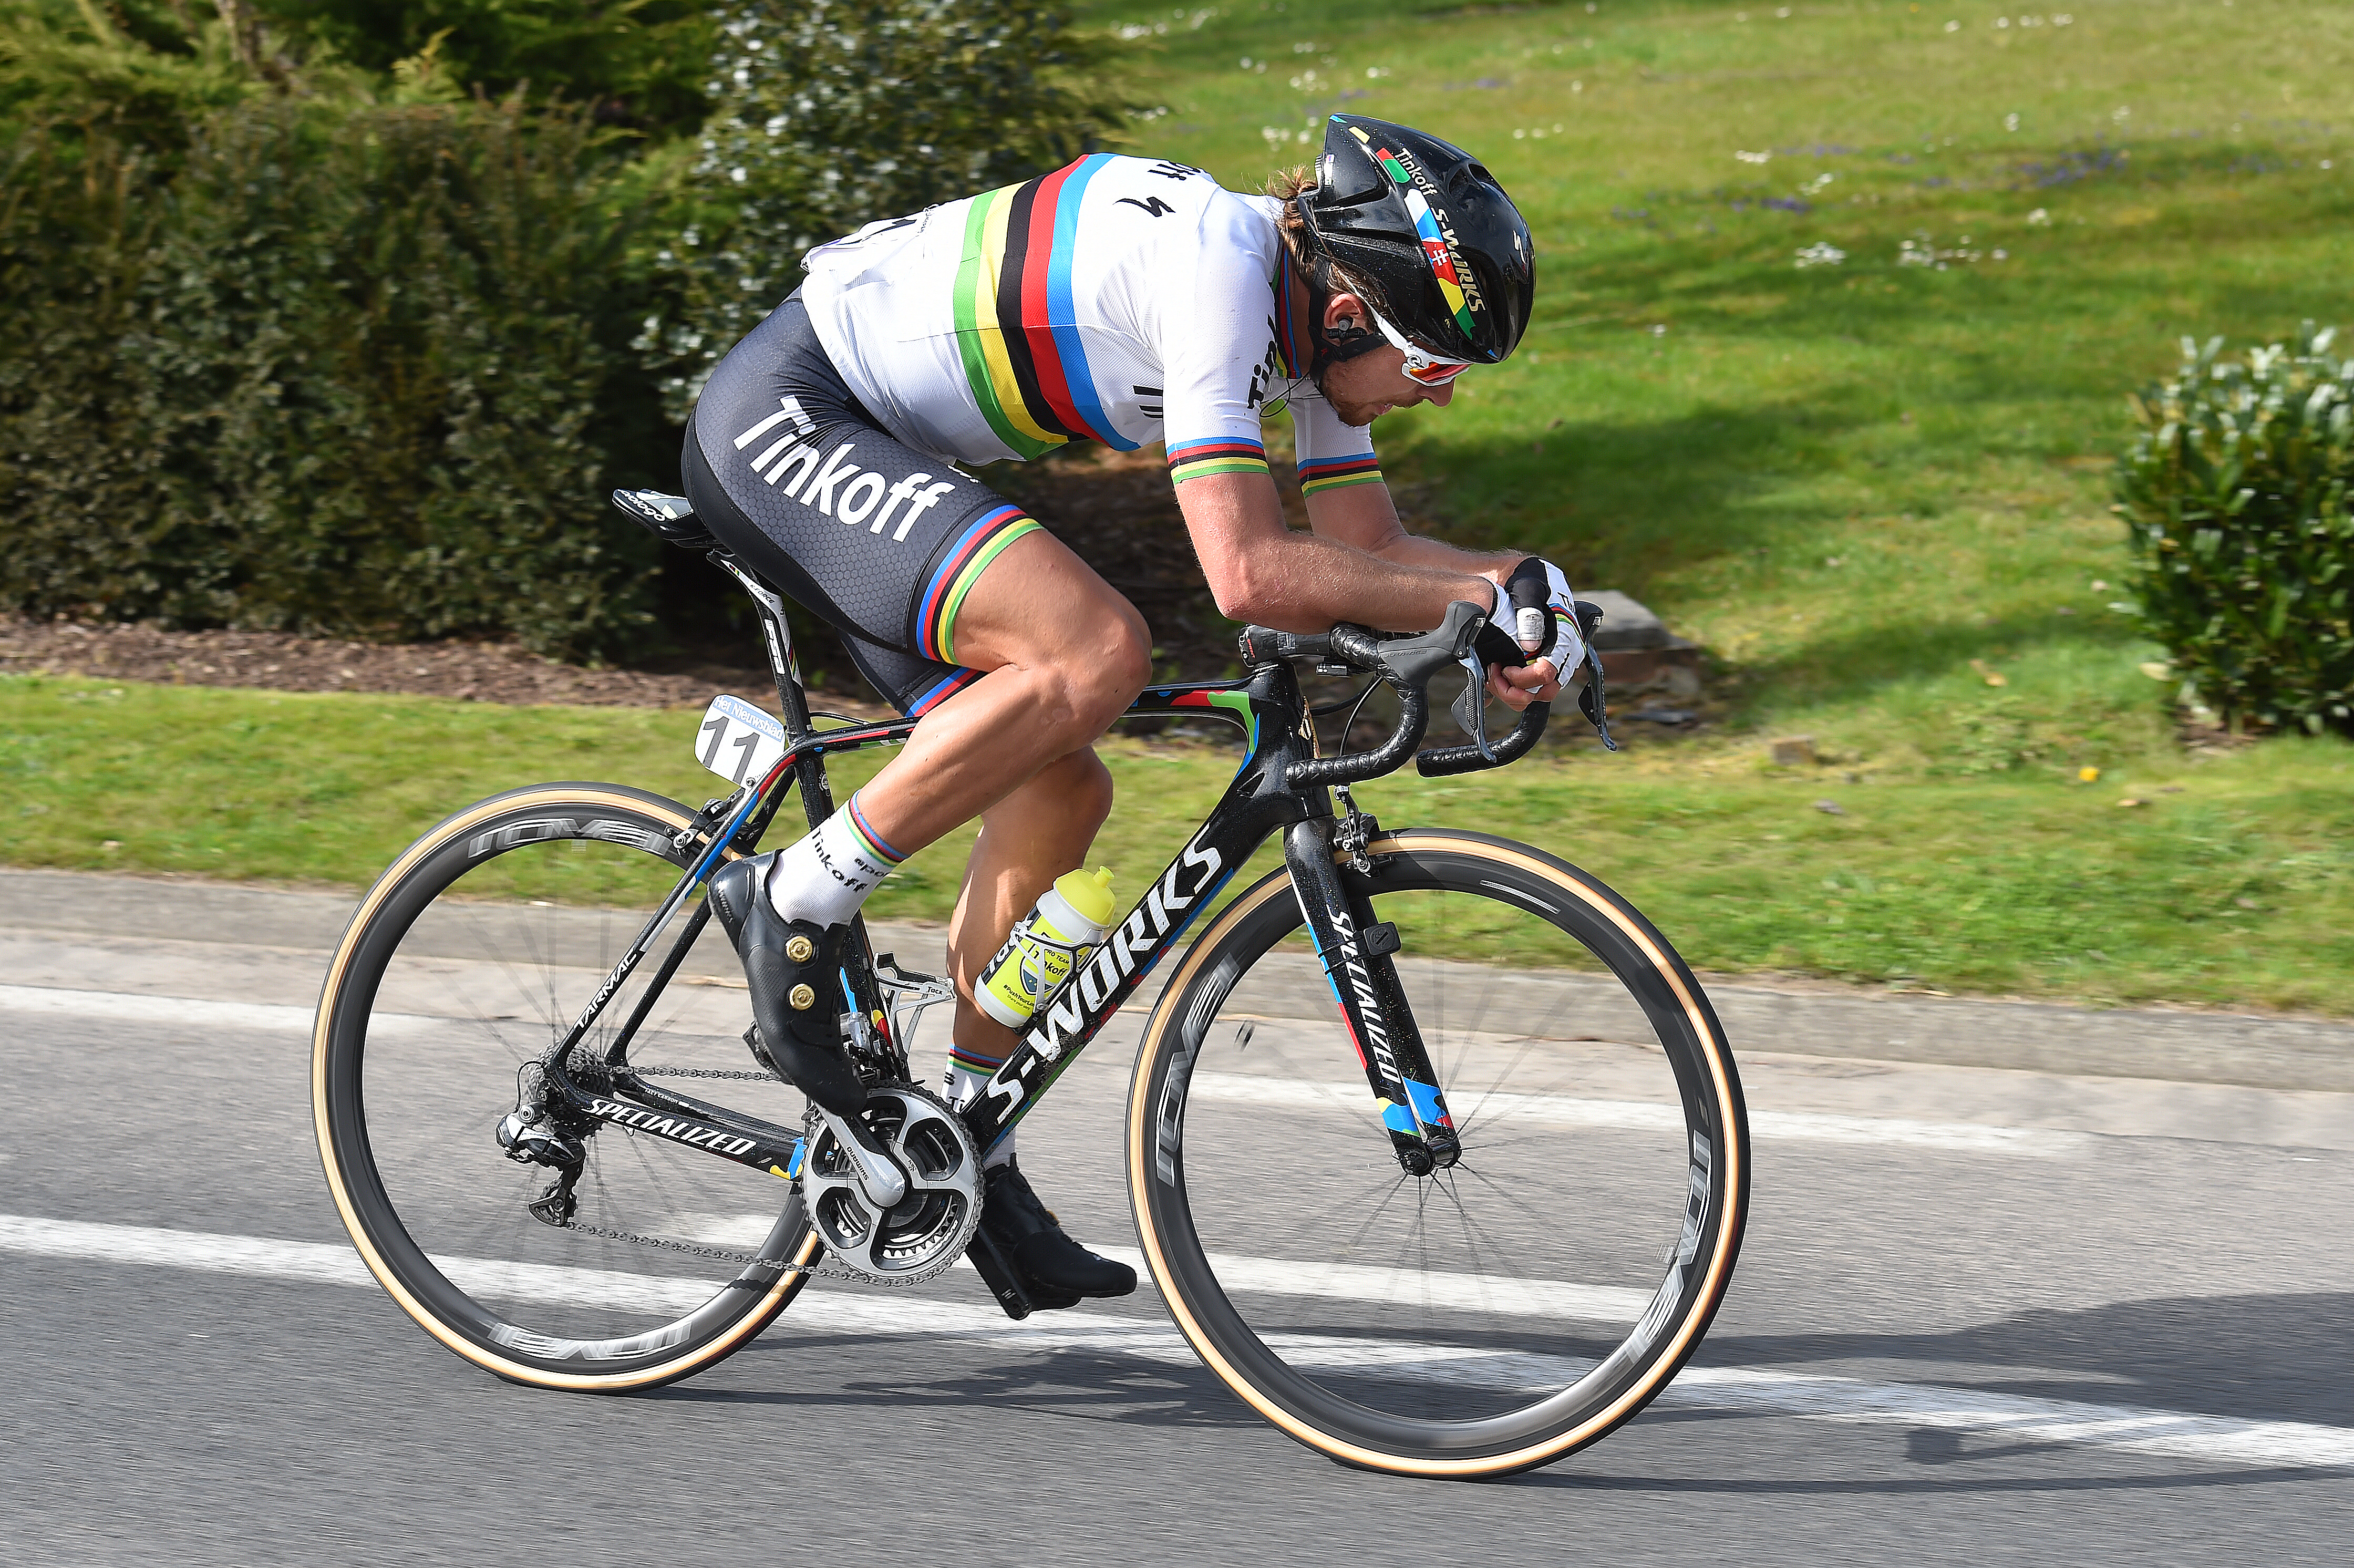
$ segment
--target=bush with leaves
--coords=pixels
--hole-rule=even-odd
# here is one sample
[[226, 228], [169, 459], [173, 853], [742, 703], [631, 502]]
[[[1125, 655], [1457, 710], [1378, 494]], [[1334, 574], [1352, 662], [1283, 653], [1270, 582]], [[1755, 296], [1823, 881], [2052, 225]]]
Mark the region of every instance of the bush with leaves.
[[2201, 700], [2231, 720], [2354, 734], [2354, 517], [2348, 502], [2354, 477], [2354, 364], [2331, 354], [2332, 334], [2306, 323], [2294, 343], [2252, 349], [2239, 362], [2222, 357], [2222, 339], [2184, 344], [2176, 376], [2148, 388], [2135, 402], [2141, 430], [2118, 470], [2115, 509], [2126, 521], [2142, 618]]
[[[1088, 53], [1061, 12], [1019, 0], [816, 0], [792, 6], [737, 1], [711, 17], [687, 0], [0, 0], [0, 493], [13, 546], [0, 560], [0, 606], [408, 639], [455, 633], [511, 635], [544, 651], [610, 655], [652, 641], [654, 546], [601, 503], [606, 488], [673, 475], [682, 416], [717, 356], [790, 291], [803, 249], [874, 219], [1044, 171], [1084, 150], [1118, 112], [1087, 84]], [[698, 138], [657, 144], [692, 122], [706, 97], [722, 106]], [[480, 89], [529, 74], [539, 85], [493, 103]]]
[[1022, 180], [1058, 166], [1089, 149], [1121, 119], [1122, 104], [1097, 84], [1097, 44], [1073, 30], [1067, 12], [1027, 0], [754, 0], [726, 6], [707, 90], [716, 106], [700, 136], [685, 205], [694, 217], [659, 258], [672, 277], [671, 309], [648, 320], [640, 344], [662, 376], [670, 412], [682, 421], [716, 360], [798, 285], [803, 251], [872, 221]]
[[366, 107], [324, 116], [294, 101], [274, 99], [223, 111], [199, 130], [172, 176], [102, 132], [21, 143], [0, 169], [0, 499], [14, 520], [15, 546], [0, 563], [0, 599], [20, 608], [399, 637], [507, 633], [550, 652], [610, 652], [644, 634], [651, 546], [601, 503], [612, 452], [637, 472], [669, 440], [626, 341], [643, 307], [620, 262], [628, 216], [607, 209], [587, 117], [475, 103]]

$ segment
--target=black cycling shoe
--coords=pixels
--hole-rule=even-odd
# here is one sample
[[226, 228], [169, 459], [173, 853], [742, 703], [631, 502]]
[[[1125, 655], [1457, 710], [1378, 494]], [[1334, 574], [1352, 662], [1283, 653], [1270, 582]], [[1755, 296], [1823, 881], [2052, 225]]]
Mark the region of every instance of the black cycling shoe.
[[711, 878], [705, 896], [744, 963], [758, 1035], [751, 1043], [755, 1056], [781, 1074], [822, 1107], [846, 1118], [859, 1115], [866, 1102], [866, 1091], [844, 1047], [838, 1022], [843, 1009], [839, 977], [841, 955], [852, 931], [843, 924], [822, 928], [811, 922], [783, 920], [766, 895], [765, 880], [775, 855], [771, 853], [732, 862]]
[[1064, 1232], [1053, 1213], [1044, 1207], [1012, 1159], [987, 1171], [981, 1227], [1020, 1271], [1033, 1307], [1043, 1308], [1070, 1307], [1084, 1298], [1109, 1298], [1131, 1294], [1138, 1281], [1134, 1269], [1089, 1252]]

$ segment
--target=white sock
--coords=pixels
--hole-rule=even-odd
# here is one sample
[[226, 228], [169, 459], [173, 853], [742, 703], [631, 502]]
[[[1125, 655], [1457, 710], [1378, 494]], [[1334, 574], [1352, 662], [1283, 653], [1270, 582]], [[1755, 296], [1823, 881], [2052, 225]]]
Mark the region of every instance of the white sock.
[[[953, 1106], [960, 1107], [980, 1093], [1000, 1065], [953, 1048], [944, 1077], [944, 1097]], [[1009, 1130], [984, 1158], [983, 1170], [994, 1168], [1013, 1159], [1018, 1128]]]
[[767, 891], [773, 908], [786, 920], [805, 920], [824, 927], [849, 921], [871, 895], [905, 857], [891, 847], [867, 823], [854, 796], [822, 825], [778, 854], [768, 877]]

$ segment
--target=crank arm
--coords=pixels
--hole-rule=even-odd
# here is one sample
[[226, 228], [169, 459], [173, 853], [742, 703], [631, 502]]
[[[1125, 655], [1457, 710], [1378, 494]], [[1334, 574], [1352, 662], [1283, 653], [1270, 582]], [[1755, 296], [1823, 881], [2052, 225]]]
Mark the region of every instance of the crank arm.
[[840, 1117], [821, 1106], [817, 1111], [857, 1171], [859, 1188], [878, 1211], [889, 1211], [906, 1199], [908, 1190], [907, 1178], [862, 1120]]

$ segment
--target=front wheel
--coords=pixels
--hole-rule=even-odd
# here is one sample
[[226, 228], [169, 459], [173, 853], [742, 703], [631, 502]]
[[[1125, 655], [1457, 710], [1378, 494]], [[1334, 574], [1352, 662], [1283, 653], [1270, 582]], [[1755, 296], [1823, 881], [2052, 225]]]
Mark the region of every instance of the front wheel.
[[1328, 978], [1303, 936], [1300, 904], [1284, 870], [1239, 895], [1191, 948], [1147, 1026], [1127, 1117], [1129, 1185], [1147, 1263], [1178, 1325], [1216, 1375], [1279, 1429], [1337, 1461], [1398, 1474], [1472, 1478], [1542, 1466], [1604, 1436], [1653, 1399], [1696, 1348], [1728, 1285], [1744, 1224], [1750, 1157], [1742, 1089], [1720, 1025], [1691, 971], [1647, 920], [1595, 879], [1542, 851], [1470, 832], [1410, 830], [1374, 842], [1373, 875], [1341, 873], [1400, 938], [1393, 963], [1461, 1140], [1459, 1160], [1420, 1177], [1403, 1171]]

